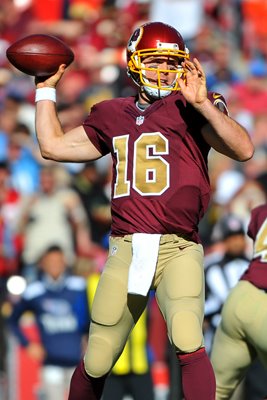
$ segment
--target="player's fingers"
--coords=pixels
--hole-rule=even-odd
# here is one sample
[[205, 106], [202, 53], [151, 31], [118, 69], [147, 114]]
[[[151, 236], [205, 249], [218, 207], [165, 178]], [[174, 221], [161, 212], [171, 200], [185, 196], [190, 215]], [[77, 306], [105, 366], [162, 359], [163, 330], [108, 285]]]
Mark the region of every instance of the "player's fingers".
[[203, 78], [201, 77], [205, 77], [205, 74], [203, 69], [199, 61], [195, 58], [194, 57], [193, 61], [185, 60], [184, 65], [185, 70], [188, 71], [193, 75]]
[[61, 64], [58, 69], [56, 73], [52, 76], [51, 77], [50, 79], [55, 80], [59, 80], [61, 78], [65, 71], [66, 67], [66, 65], [65, 64]]
[[35, 83], [37, 87], [46, 87], [44, 86], [52, 87], [56, 87], [57, 84], [61, 78], [65, 71], [66, 67], [66, 65], [65, 64], [61, 64], [55, 74], [48, 77], [35, 77]]
[[66, 64], [61, 64], [59, 67], [57, 74], [58, 73], [64, 74], [62, 73], [64, 73], [66, 68]]
[[186, 86], [184, 80], [182, 78], [178, 78], [178, 80], [177, 80], [180, 88], [183, 92], [183, 90], [185, 87]]
[[204, 70], [199, 70], [197, 65], [195, 65], [195, 63], [191, 61], [187, 61], [186, 59], [184, 67], [185, 73], [189, 78], [189, 74], [190, 75], [193, 77], [200, 77], [204, 76], [203, 71]]
[[201, 64], [197, 58], [194, 58], [193, 60], [194, 64], [198, 69], [202, 69], [202, 68]]
[[194, 63], [188, 60], [185, 60], [183, 64], [185, 65], [183, 65], [186, 70], [193, 72], [195, 70], [195, 66]]
[[194, 58], [194, 60], [193, 58], [194, 64], [196, 68], [201, 75], [205, 75], [204, 71], [201, 64], [200, 63], [197, 58]]

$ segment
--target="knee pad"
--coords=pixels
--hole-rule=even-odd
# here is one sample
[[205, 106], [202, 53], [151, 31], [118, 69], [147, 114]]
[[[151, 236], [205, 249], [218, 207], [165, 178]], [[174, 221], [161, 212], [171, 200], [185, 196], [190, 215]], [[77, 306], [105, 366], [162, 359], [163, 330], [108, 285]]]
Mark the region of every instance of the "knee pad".
[[103, 376], [109, 372], [112, 369], [114, 360], [113, 357], [113, 352], [112, 343], [111, 343], [97, 335], [92, 335], [89, 340], [88, 348], [85, 355], [85, 369], [88, 374], [93, 377], [96, 378]]
[[201, 323], [198, 317], [194, 312], [186, 310], [187, 311], [180, 311], [175, 313], [172, 318], [171, 331], [171, 339], [176, 348], [180, 352], [191, 352], [195, 351], [201, 347], [203, 343], [203, 339], [202, 328]]

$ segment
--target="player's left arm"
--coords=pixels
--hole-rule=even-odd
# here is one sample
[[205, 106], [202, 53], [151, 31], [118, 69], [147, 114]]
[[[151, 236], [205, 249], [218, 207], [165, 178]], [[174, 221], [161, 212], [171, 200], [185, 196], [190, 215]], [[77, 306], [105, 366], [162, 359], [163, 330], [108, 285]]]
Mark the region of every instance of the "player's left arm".
[[217, 151], [229, 157], [238, 161], [245, 161], [251, 158], [254, 152], [254, 146], [246, 129], [228, 115], [223, 112], [211, 102], [208, 96], [206, 84], [206, 79], [204, 71], [201, 65], [197, 59], [194, 59], [193, 62], [187, 60], [182, 64], [186, 72], [186, 80], [179, 79], [181, 91], [188, 103], [190, 103], [208, 122], [202, 129], [202, 135], [208, 144]]
[[249, 135], [245, 128], [229, 116], [225, 114], [212, 104], [210, 100], [207, 100], [207, 104], [203, 104], [202, 113], [210, 123], [204, 126], [201, 131], [204, 138], [209, 145], [217, 151], [237, 161], [247, 161], [253, 156], [254, 148]]

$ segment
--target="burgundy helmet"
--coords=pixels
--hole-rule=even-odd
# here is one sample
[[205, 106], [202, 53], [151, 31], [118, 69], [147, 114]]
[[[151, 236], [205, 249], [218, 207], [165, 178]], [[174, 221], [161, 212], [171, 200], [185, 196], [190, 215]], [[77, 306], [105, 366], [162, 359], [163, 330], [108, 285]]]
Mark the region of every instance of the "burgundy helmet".
[[[158, 91], [162, 89], [170, 91], [179, 90], [179, 86], [176, 80], [174, 85], [171, 87], [162, 87], [159, 78], [157, 83], [151, 84], [146, 78], [146, 70], [154, 70], [150, 68], [146, 68], [142, 62], [144, 58], [154, 56], [158, 57], [163, 56], [167, 56], [178, 59], [179, 64], [185, 59], [189, 59], [189, 52], [180, 33], [176, 29], [169, 25], [161, 22], [150, 22], [144, 24], [136, 29], [129, 39], [127, 46], [127, 72], [128, 74], [138, 86], [144, 86], [153, 88]], [[170, 72], [177, 72], [177, 77], [181, 77], [183, 73], [183, 69], [180, 65], [176, 71], [171, 70]], [[159, 76], [160, 72], [166, 72], [166, 70], [157, 70]]]

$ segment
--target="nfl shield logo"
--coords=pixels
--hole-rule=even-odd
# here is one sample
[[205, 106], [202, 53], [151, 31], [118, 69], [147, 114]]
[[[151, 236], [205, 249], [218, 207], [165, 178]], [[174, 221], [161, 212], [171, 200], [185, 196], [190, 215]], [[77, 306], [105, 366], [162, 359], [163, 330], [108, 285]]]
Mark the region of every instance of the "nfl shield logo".
[[136, 119], [136, 125], [140, 126], [141, 125], [143, 124], [144, 120], [144, 116], [138, 116]]

